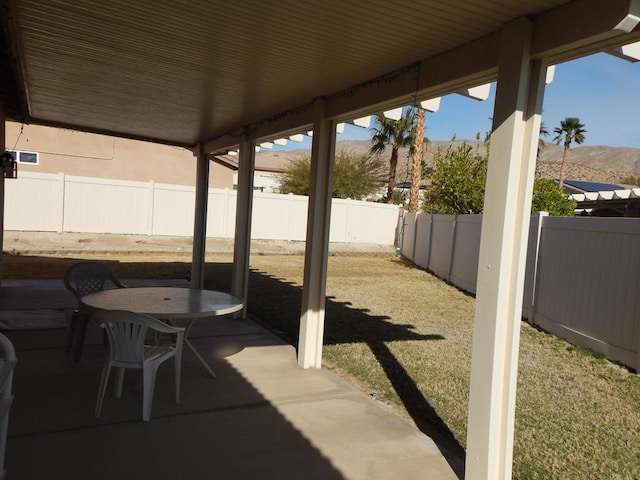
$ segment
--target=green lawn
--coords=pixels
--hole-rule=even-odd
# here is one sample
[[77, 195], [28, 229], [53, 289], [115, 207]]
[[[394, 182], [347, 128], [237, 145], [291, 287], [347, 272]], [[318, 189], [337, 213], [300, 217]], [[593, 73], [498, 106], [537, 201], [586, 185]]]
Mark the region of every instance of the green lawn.
[[[387, 403], [448, 449], [460, 454], [465, 446], [474, 299], [406, 262], [389, 256], [359, 256], [337, 255], [329, 258], [324, 359], [327, 367], [336, 371], [382, 402]], [[640, 479], [640, 378], [619, 366], [522, 323], [514, 460], [514, 479]], [[304, 257], [299, 255], [281, 256], [252, 256], [249, 310], [295, 345], [297, 341]]]

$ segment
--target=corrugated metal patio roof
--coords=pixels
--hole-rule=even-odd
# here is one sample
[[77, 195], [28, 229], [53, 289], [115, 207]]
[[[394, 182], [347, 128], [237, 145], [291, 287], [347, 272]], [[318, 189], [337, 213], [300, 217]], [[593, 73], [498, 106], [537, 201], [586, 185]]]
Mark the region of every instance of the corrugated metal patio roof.
[[[247, 0], [242, 2], [216, 1], [119, 0], [108, 2], [96, 0], [55, 1], [45, 0], [2, 0], [3, 24], [8, 53], [3, 81], [9, 118], [24, 121], [137, 138], [190, 147], [247, 128], [265, 128], [287, 116], [308, 119], [299, 115], [316, 97], [349, 97], [359, 88], [366, 86], [365, 98], [373, 109], [378, 103], [407, 101], [411, 94], [438, 85], [441, 91], [477, 84], [495, 76], [497, 34], [508, 21], [524, 16], [539, 19], [538, 27], [555, 37], [561, 27], [573, 35], [567, 25], [558, 25], [553, 10], [569, 3], [565, 0], [490, 1], [472, 0], [425, 0], [421, 2], [370, 0], [308, 2]], [[456, 72], [417, 70], [415, 64], [429, 58], [434, 66], [461, 47], [469, 65], [454, 65]], [[378, 87], [398, 76], [413, 85], [382, 92]], [[334, 114], [365, 106], [361, 99], [355, 104], [336, 105]], [[535, 47], [555, 55], [552, 41], [541, 39]], [[610, 9], [616, 10], [622, 2], [616, 0]], [[457, 76], [455, 84], [448, 80]]]

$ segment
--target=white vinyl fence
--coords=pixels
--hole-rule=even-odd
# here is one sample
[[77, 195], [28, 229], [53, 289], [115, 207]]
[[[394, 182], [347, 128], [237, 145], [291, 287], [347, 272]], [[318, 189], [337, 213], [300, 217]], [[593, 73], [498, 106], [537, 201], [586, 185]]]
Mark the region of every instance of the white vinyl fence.
[[[531, 219], [523, 302], [523, 315], [529, 322], [566, 339], [574, 344], [587, 347], [636, 370], [640, 370], [640, 243], [640, 218], [552, 217], [541, 215]], [[482, 215], [455, 215], [405, 214], [403, 221], [404, 227], [401, 238], [401, 251], [403, 256], [463, 290], [475, 294]]]
[[[174, 236], [193, 236], [195, 189], [190, 187], [144, 182], [121, 181], [53, 174], [22, 172], [17, 180], [7, 180], [5, 196], [5, 230], [138, 234]], [[367, 243], [393, 245], [400, 207], [378, 203], [333, 199], [332, 206], [330, 242]], [[308, 200], [306, 196], [270, 194], [255, 192], [252, 219], [252, 238], [297, 241], [306, 241], [306, 229]], [[234, 236], [236, 208], [236, 191], [225, 189], [209, 189], [207, 216], [207, 237], [230, 238]]]
[[[637, 370], [640, 366], [640, 219], [627, 218], [555, 217], [540, 216], [532, 218], [523, 301], [523, 316], [530, 322], [580, 345], [588, 347]], [[188, 236], [193, 234], [195, 188], [146, 182], [130, 182], [81, 177], [23, 172], [18, 180], [6, 180], [5, 205], [5, 230], [106, 233]], [[334, 199], [332, 205], [330, 242], [394, 244], [398, 224], [400, 250], [404, 257], [464, 290], [475, 294], [481, 224], [481, 215], [440, 215], [406, 214], [399, 219], [398, 207], [376, 203]], [[252, 220], [252, 238], [304, 241], [306, 234], [307, 196], [267, 194], [255, 192]], [[207, 236], [232, 238], [235, 230], [236, 191], [223, 189], [209, 189]]]

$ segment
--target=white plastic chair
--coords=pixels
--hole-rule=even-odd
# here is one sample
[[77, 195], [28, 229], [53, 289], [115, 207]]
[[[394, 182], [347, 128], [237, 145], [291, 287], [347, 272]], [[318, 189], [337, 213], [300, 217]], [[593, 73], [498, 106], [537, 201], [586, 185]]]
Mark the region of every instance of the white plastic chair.
[[[143, 397], [142, 420], [148, 422], [150, 417], [156, 373], [159, 365], [169, 358], [174, 357], [175, 370], [175, 384], [176, 402], [180, 404], [180, 389], [182, 349], [184, 337], [184, 328], [169, 325], [150, 316], [122, 310], [105, 310], [94, 313], [93, 317], [106, 331], [110, 345], [110, 355], [103, 368], [95, 412], [96, 417], [100, 416], [102, 405], [111, 367], [116, 367], [115, 390], [115, 398], [121, 398], [124, 375], [124, 369], [143, 369]], [[145, 338], [149, 329], [162, 333], [175, 334], [175, 341], [169, 344], [145, 345]]]
[[6, 445], [7, 443], [7, 434], [9, 419], [9, 410], [14, 397], [12, 391], [13, 372], [17, 361], [14, 348], [12, 343], [4, 334], [0, 333], [0, 353], [4, 353], [4, 357], [0, 358], [0, 480], [8, 479], [4, 466]]
[[105, 290], [111, 286], [117, 288], [126, 288], [126, 285], [122, 283], [106, 265], [94, 262], [80, 262], [69, 268], [65, 274], [64, 279], [65, 287], [77, 298], [78, 306], [72, 313], [67, 342], [67, 353], [73, 349], [73, 357], [79, 361], [82, 351], [87, 327], [89, 319], [88, 313], [81, 308], [80, 300], [83, 296]]

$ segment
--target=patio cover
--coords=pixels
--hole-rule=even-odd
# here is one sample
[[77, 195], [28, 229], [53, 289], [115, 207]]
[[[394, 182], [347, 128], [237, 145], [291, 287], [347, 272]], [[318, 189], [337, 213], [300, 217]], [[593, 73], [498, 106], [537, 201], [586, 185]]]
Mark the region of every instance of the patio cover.
[[[510, 478], [521, 287], [533, 170], [546, 66], [587, 54], [608, 50], [639, 40], [640, 1], [636, 0], [498, 0], [348, 1], [196, 1], [0, 0], [1, 25], [0, 80], [5, 119], [147, 140], [190, 148], [199, 157], [193, 267], [194, 284], [201, 282], [206, 230], [206, 182], [210, 155], [240, 147], [239, 200], [232, 291], [246, 297], [247, 288], [254, 144], [313, 129], [312, 170], [299, 359], [304, 367], [320, 367], [321, 355], [335, 124], [498, 80], [484, 222], [481, 245], [468, 436], [467, 478]], [[4, 187], [0, 181], [0, 213], [4, 208]]]

